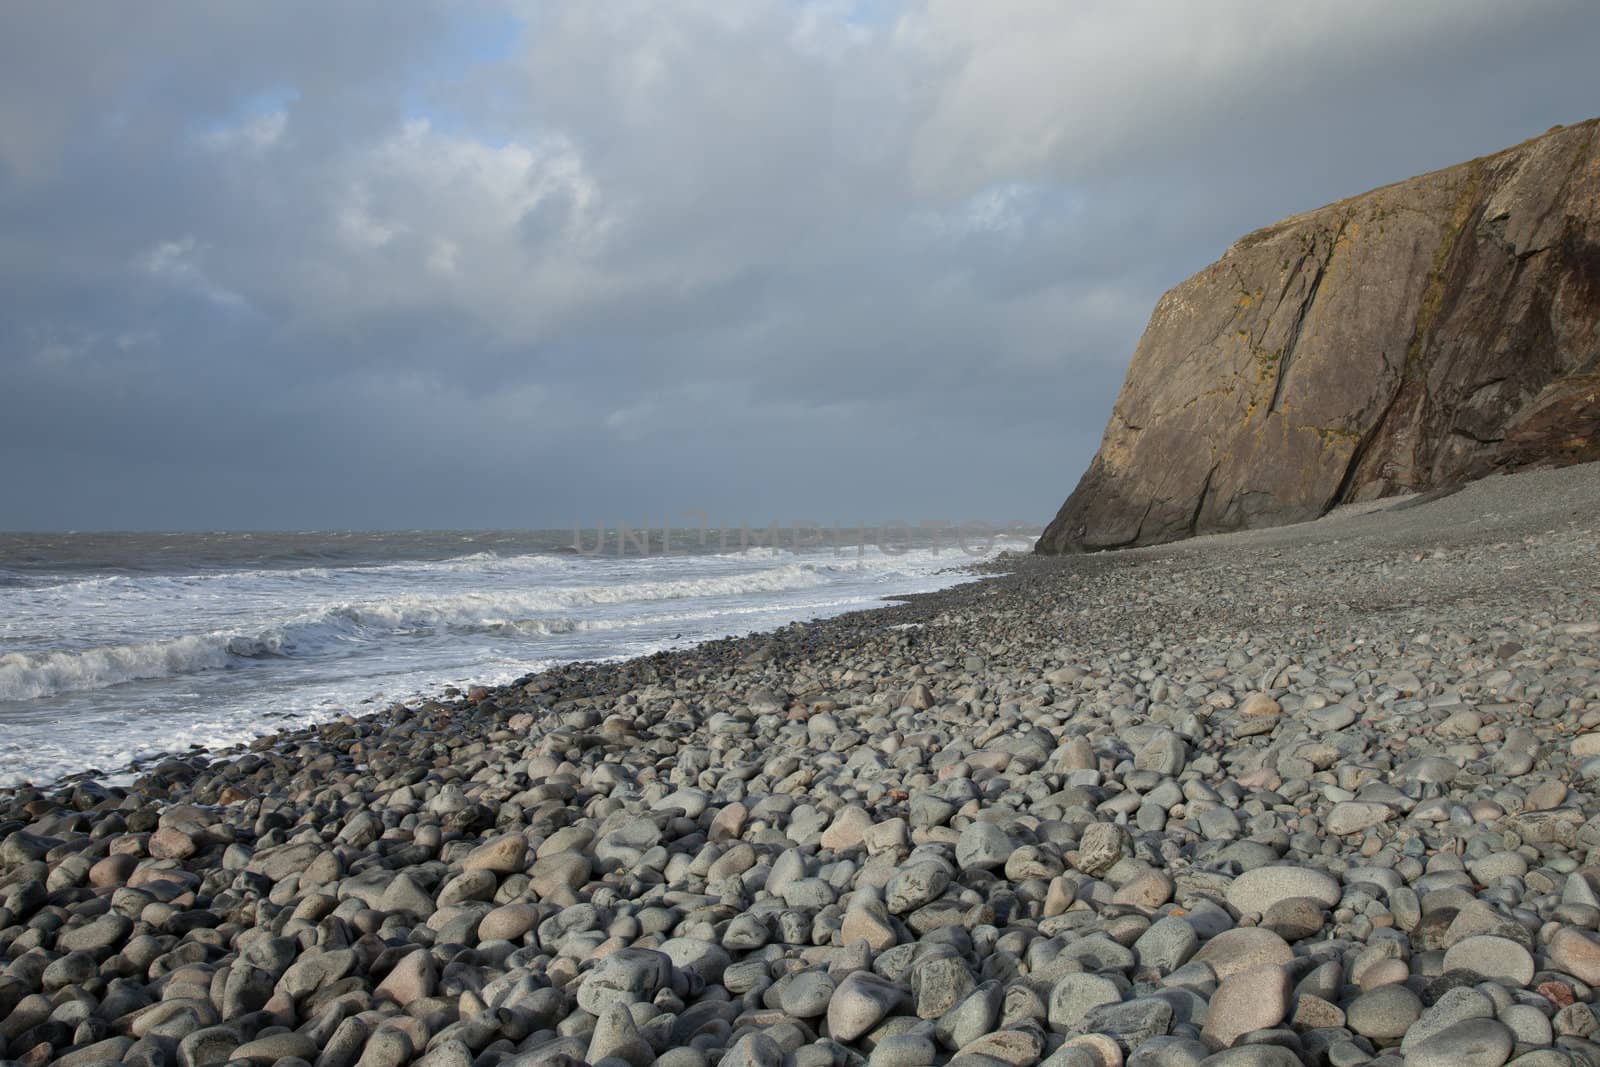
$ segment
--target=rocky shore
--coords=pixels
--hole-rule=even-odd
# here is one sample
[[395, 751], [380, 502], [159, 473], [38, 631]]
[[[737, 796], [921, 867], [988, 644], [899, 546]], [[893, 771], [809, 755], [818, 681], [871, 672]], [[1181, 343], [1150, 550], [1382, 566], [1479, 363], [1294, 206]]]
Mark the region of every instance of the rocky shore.
[[1360, 194], [1243, 235], [1221, 258], [1164, 294], [1135, 350], [1096, 457], [1038, 543], [1040, 552], [1069, 552], [1168, 542], [1192, 536], [1317, 518], [1337, 505], [1448, 486], [1498, 470], [1600, 461], [1600, 175], [1600, 119], [1557, 128], [1500, 152]]
[[1379, 1064], [1551, 1067], [1600, 1061], [1600, 465], [1483, 480], [1453, 494], [1340, 511], [1316, 523], [1108, 555], [1013, 561], [1010, 572], [902, 605], [620, 664], [585, 665], [259, 740], [247, 750], [173, 756], [122, 788], [87, 779], [0, 794], [0, 1056], [26, 1064], [528, 1067], [586, 1062], [607, 1067], [830, 1067]]

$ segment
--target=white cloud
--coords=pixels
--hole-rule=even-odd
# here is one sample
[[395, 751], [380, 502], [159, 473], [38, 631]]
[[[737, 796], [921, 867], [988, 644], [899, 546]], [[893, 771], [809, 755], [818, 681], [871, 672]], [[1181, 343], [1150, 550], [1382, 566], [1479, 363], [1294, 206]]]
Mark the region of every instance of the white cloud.
[[247, 155], [260, 155], [275, 147], [283, 140], [288, 124], [288, 114], [282, 110], [275, 110], [234, 124], [213, 129], [204, 134], [200, 140], [211, 150], [221, 152], [241, 152]]
[[335, 207], [336, 231], [352, 250], [382, 248], [390, 244], [398, 234], [407, 229], [404, 223], [394, 223], [382, 221], [375, 217], [370, 206], [371, 197], [367, 187], [358, 180], [349, 183], [341, 202]]
[[1183, 4], [1143, 0], [985, 0], [928, 0], [912, 7], [896, 31], [897, 59], [926, 71], [927, 112], [916, 130], [912, 156], [915, 187], [929, 194], [960, 194], [993, 182], [1023, 178], [1065, 180], [1114, 166], [1122, 159], [1231, 138], [1243, 126], [1283, 115], [1294, 102], [1303, 102], [1305, 122], [1336, 102], [1328, 94], [1351, 91], [1350, 79], [1426, 59], [1426, 49], [1446, 50], [1529, 19], [1529, 8], [1483, 0], [1427, 0], [1399, 5], [1383, 0], [1287, 4], [1249, 0]]
[[[1035, 0], [517, 0], [529, 27], [517, 37], [496, 0], [348, 0], [332, 7], [285, 0], [271, 5], [101, 5], [94, 19], [43, 4], [10, 21], [0, 48], [0, 346], [33, 372], [96, 364], [96, 373], [54, 373], [50, 390], [0, 389], [0, 415], [64, 410], [85, 450], [183, 453], [201, 412], [220, 437], [292, 442], [306, 454], [305, 509], [342, 500], [325, 456], [343, 455], [338, 484], [388, 480], [419, 499], [527, 484], [527, 519], [586, 494], [668, 491], [703, 470], [719, 507], [734, 493], [764, 491], [898, 508], [915, 493], [974, 492], [1051, 509], [1089, 454], [1132, 347], [1158, 292], [1271, 218], [1586, 116], [1600, 96], [1600, 22], [1580, 0], [1464, 0], [1169, 3]], [[15, 419], [0, 418], [0, 459], [30, 446]], [[148, 389], [144, 405], [95, 393], [114, 375], [121, 390]], [[202, 316], [162, 291], [249, 313]]]
[[446, 310], [466, 316], [489, 333], [525, 342], [539, 339], [555, 319], [575, 312], [604, 285], [593, 264], [604, 249], [610, 219], [603, 207], [601, 194], [573, 145], [558, 136], [493, 145], [467, 135], [442, 132], [425, 120], [410, 120], [390, 135], [342, 154], [328, 169], [325, 188], [335, 190], [325, 205], [333, 226], [299, 225], [302, 261], [296, 273], [257, 279], [304, 318], [322, 321], [359, 320], [397, 310]]
[[197, 295], [218, 306], [239, 310], [248, 308], [248, 302], [239, 294], [213, 281], [201, 267], [200, 262], [207, 249], [192, 236], [159, 242], [140, 256], [135, 266], [146, 275], [178, 289]]

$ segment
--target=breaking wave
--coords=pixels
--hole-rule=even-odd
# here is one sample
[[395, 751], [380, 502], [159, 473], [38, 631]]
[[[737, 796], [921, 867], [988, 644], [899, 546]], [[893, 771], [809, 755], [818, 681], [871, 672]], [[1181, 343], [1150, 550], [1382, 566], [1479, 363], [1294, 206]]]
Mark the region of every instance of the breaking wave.
[[326, 605], [255, 632], [219, 631], [89, 649], [10, 653], [0, 657], [0, 700], [29, 700], [66, 692], [101, 689], [130, 682], [247, 666], [250, 661], [282, 657], [313, 656], [443, 631], [465, 633], [494, 632], [539, 637], [593, 630], [623, 629], [643, 622], [671, 620], [659, 613], [631, 612], [600, 618], [572, 617], [583, 609], [688, 600], [713, 602], [683, 618], [742, 614], [738, 605], [725, 602], [749, 595], [790, 592], [829, 585], [845, 569], [807, 563], [796, 563], [748, 573], [609, 585], [551, 586], [522, 591], [403, 595], [373, 600]]

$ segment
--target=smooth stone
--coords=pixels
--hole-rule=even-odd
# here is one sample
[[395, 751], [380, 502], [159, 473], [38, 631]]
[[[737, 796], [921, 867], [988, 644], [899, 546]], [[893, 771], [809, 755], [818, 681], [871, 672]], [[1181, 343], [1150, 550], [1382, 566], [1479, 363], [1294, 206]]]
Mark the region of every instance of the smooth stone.
[[520, 834], [505, 834], [488, 841], [469, 852], [462, 862], [463, 870], [467, 872], [482, 871], [503, 874], [521, 871], [524, 867], [527, 851], [527, 840]]
[[69, 952], [86, 952], [98, 956], [107, 955], [126, 941], [134, 928], [133, 921], [115, 912], [105, 914], [82, 926], [65, 930], [59, 934], [57, 944], [58, 950]]
[[1326, 821], [1326, 829], [1331, 834], [1342, 836], [1358, 833], [1379, 825], [1393, 818], [1395, 811], [1386, 805], [1373, 802], [1347, 801], [1335, 805], [1328, 815]]
[[1419, 1019], [1407, 1031], [1402, 1042], [1402, 1049], [1408, 1051], [1424, 1040], [1462, 1021], [1484, 1018], [1493, 1019], [1497, 1013], [1494, 1002], [1480, 990], [1470, 987], [1456, 987], [1448, 990], [1440, 995], [1434, 1003], [1426, 1008]]
[[1358, 1034], [1379, 1043], [1397, 1042], [1421, 1016], [1423, 1009], [1422, 1000], [1413, 992], [1404, 986], [1391, 984], [1379, 987], [1356, 998], [1345, 1011], [1347, 1025]]
[[596, 1021], [587, 1050], [587, 1058], [590, 1063], [597, 1064], [608, 1059], [622, 1060], [634, 1067], [651, 1067], [656, 1055], [640, 1035], [628, 1004], [615, 1002], [606, 1007]]
[[1589, 934], [1574, 927], [1562, 927], [1551, 936], [1546, 950], [1552, 965], [1555, 969], [1572, 976], [1589, 985], [1600, 986], [1600, 940]]
[[1297, 991], [1295, 998], [1295, 1008], [1291, 1021], [1293, 1028], [1298, 1031], [1343, 1027], [1347, 1024], [1347, 1014], [1338, 1005], [1311, 993]]
[[487, 913], [480, 922], [478, 932], [480, 939], [517, 941], [530, 931], [536, 928], [542, 920], [539, 908], [523, 903], [509, 903], [496, 908]]
[[1535, 1048], [1509, 1061], [1510, 1067], [1574, 1067], [1576, 1061], [1564, 1051], [1553, 1048]]
[[1126, 971], [1135, 966], [1137, 961], [1132, 951], [1108, 936], [1098, 933], [1076, 939], [1069, 943], [1060, 954], [1062, 958], [1078, 961], [1086, 971]]
[[1293, 960], [1293, 950], [1280, 936], [1267, 929], [1246, 927], [1223, 931], [1201, 946], [1191, 962], [1208, 964], [1220, 981], [1240, 972], [1266, 964], [1285, 966]]
[[1458, 1022], [1405, 1050], [1405, 1067], [1500, 1067], [1508, 1060], [1515, 1045], [1515, 1036], [1509, 1028], [1495, 1019], [1475, 1018]]
[[1334, 878], [1324, 872], [1309, 868], [1289, 866], [1265, 866], [1246, 871], [1233, 880], [1226, 889], [1225, 898], [1230, 905], [1242, 914], [1264, 914], [1275, 904], [1291, 898], [1310, 898], [1329, 908], [1338, 904], [1341, 897], [1341, 887]]
[[905, 1000], [906, 995], [899, 987], [869, 972], [857, 971], [846, 976], [833, 992], [827, 1010], [828, 1033], [836, 1040], [846, 1042], [853, 1041], [873, 1028]]
[[817, 1018], [825, 1014], [836, 987], [835, 982], [824, 971], [807, 971], [795, 976], [780, 995], [780, 1007], [786, 1014], [803, 1019]]
[[1206, 1043], [1216, 1048], [1229, 1048], [1244, 1034], [1277, 1026], [1289, 1015], [1292, 985], [1288, 971], [1283, 966], [1269, 963], [1235, 972], [1224, 978], [1211, 998], [1201, 1036]]
[[[995, 1030], [1001, 1018], [1002, 1009], [1005, 1005], [1005, 997], [999, 982], [992, 980], [981, 985], [937, 1021], [934, 1028], [935, 1035], [947, 1048], [958, 1049]], [[1048, 1009], [1040, 1004], [1039, 1015], [1028, 1014], [1029, 1021], [1044, 1016]]]
[[892, 914], [900, 915], [914, 911], [938, 899], [951, 881], [950, 871], [940, 862], [914, 862], [900, 869], [890, 881], [885, 890], [886, 906]]
[[374, 995], [387, 998], [404, 1007], [415, 1001], [432, 995], [437, 981], [437, 974], [432, 955], [425, 950], [416, 950], [403, 957], [376, 988]]
[[1515, 1004], [1501, 1010], [1498, 1019], [1512, 1030], [1518, 1043], [1532, 1045], [1550, 1045], [1554, 1040], [1554, 1032], [1550, 1018], [1540, 1009], [1530, 1004]]
[[539, 856], [528, 870], [529, 886], [540, 900], [561, 903], [575, 903], [575, 891], [589, 880], [594, 867], [589, 857], [577, 852], [558, 852]]
[[1426, 783], [1440, 783], [1447, 784], [1455, 779], [1459, 771], [1453, 762], [1436, 756], [1423, 756], [1408, 761], [1395, 770], [1393, 777], [1394, 781], [1416, 781]]
[[826, 831], [822, 834], [819, 842], [822, 848], [835, 851], [852, 849], [862, 845], [873, 824], [872, 816], [863, 808], [858, 805], [848, 805], [839, 811]]
[[1052, 1067], [1120, 1067], [1124, 1057], [1122, 1048], [1112, 1036], [1104, 1034], [1092, 1033], [1075, 1035], [1068, 1038], [1057, 1051], [1041, 1065], [1048, 1064]]
[[1136, 769], [1147, 770], [1163, 776], [1176, 776], [1182, 773], [1186, 763], [1187, 750], [1183, 740], [1170, 730], [1164, 730], [1150, 738], [1135, 756], [1134, 764]]
[[317, 1044], [307, 1035], [294, 1032], [285, 1032], [255, 1039], [236, 1048], [231, 1055], [231, 1059], [271, 1064], [281, 1059], [292, 1057], [310, 1061], [316, 1059], [318, 1052]]
[[627, 947], [603, 957], [577, 987], [577, 1005], [591, 1015], [599, 1015], [604, 1008], [614, 1001], [631, 1002], [650, 1001], [662, 988], [671, 988], [674, 971], [673, 960], [663, 952], [645, 948]]
[[1176, 1036], [1163, 1036], [1150, 1039], [1134, 1050], [1126, 1059], [1126, 1067], [1196, 1067], [1211, 1055], [1211, 1050], [1198, 1040]]
[[1138, 875], [1116, 891], [1112, 898], [1112, 904], [1152, 909], [1158, 908], [1170, 900], [1174, 889], [1173, 880], [1162, 871], [1151, 870]]
[[1044, 1048], [1044, 1037], [1033, 1029], [1021, 1030], [1003, 1030], [983, 1036], [961, 1047], [956, 1055], [956, 1059], [974, 1058], [976, 1062], [991, 1061], [1016, 1067], [1029, 1067], [1038, 1062]]
[[1292, 897], [1275, 901], [1262, 916], [1261, 926], [1272, 931], [1291, 943], [1315, 936], [1321, 931], [1326, 919], [1327, 909], [1320, 901], [1307, 897]]
[[1406, 961], [1398, 959], [1383, 959], [1371, 963], [1364, 967], [1357, 977], [1356, 984], [1364, 992], [1372, 991], [1386, 985], [1405, 982], [1410, 976], [1410, 967]]
[[208, 1067], [225, 1063], [232, 1058], [232, 1053], [240, 1044], [239, 1035], [232, 1027], [221, 1025], [191, 1032], [179, 1042], [177, 1052], [180, 1067]]
[[659, 951], [666, 956], [676, 971], [697, 975], [708, 984], [716, 984], [732, 961], [730, 954], [715, 942], [695, 937], [673, 937], [659, 944]]
[[1049, 998], [1048, 1019], [1052, 1029], [1064, 1033], [1076, 1027], [1091, 1010], [1102, 1005], [1120, 1003], [1123, 998], [1121, 986], [1109, 978], [1095, 974], [1079, 973], [1065, 975], [1058, 979], [1052, 989]]
[[1134, 1048], [1153, 1037], [1167, 1035], [1172, 1028], [1174, 1010], [1171, 1001], [1158, 997], [1146, 997], [1115, 1004], [1106, 1004], [1092, 1009], [1076, 1027], [1079, 1032], [1109, 1035], [1125, 1048]]
[[1190, 960], [1199, 948], [1200, 938], [1192, 925], [1181, 917], [1169, 915], [1157, 920], [1134, 942], [1133, 951], [1139, 966], [1167, 974], [1176, 970]]
[[1486, 885], [1491, 885], [1502, 878], [1523, 878], [1528, 872], [1528, 861], [1518, 853], [1501, 851], [1484, 856], [1470, 862], [1468, 868], [1475, 880]]
[[1200, 1067], [1303, 1067], [1301, 1058], [1288, 1048], [1269, 1044], [1256, 1044], [1236, 1047], [1219, 1052], [1201, 1061]]
[[706, 791], [695, 788], [686, 788], [677, 790], [651, 804], [651, 811], [662, 812], [678, 811], [690, 819], [698, 819], [710, 804], [711, 796]]
[[134, 1044], [133, 1040], [124, 1036], [116, 1036], [76, 1048], [65, 1052], [52, 1060], [53, 1067], [98, 1067], [98, 1065], [115, 1064], [122, 1062]]
[[956, 862], [962, 870], [990, 870], [1003, 867], [1015, 848], [1015, 844], [1002, 828], [991, 822], [979, 820], [972, 823], [963, 830], [956, 846]]
[[976, 982], [966, 964], [958, 958], [945, 957], [927, 960], [914, 966], [909, 974], [915, 1013], [921, 1018], [929, 1020], [937, 1019], [953, 1008], [975, 990]]
[[1581, 758], [1600, 755], [1600, 732], [1583, 734], [1573, 738], [1570, 744], [1570, 751], [1573, 756]]
[[938, 1052], [932, 1040], [924, 1033], [905, 1033], [887, 1036], [877, 1041], [867, 1059], [868, 1067], [930, 1067], [937, 1062]]
[[1444, 964], [1446, 971], [1458, 969], [1473, 972], [1491, 980], [1502, 981], [1515, 986], [1526, 986], [1532, 979], [1536, 967], [1532, 955], [1518, 943], [1505, 938], [1489, 935], [1467, 937], [1453, 946], [1445, 953]]
[[846, 910], [841, 927], [841, 935], [845, 944], [864, 940], [873, 952], [881, 952], [897, 944], [898, 936], [884, 904], [873, 899], [862, 903], [853, 904]]
[[1280, 703], [1265, 692], [1251, 692], [1239, 706], [1239, 714], [1245, 717], [1255, 718], [1277, 716], [1282, 710]]

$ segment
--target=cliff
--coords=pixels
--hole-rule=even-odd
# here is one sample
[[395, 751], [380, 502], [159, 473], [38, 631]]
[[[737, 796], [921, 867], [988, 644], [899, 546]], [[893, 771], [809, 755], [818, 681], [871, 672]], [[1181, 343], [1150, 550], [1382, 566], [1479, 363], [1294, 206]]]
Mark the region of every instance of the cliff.
[[1307, 520], [1343, 503], [1452, 484], [1512, 466], [1600, 460], [1600, 118], [1547, 133], [1500, 153], [1385, 187], [1288, 219], [1243, 237], [1219, 260], [1162, 296], [1138, 345], [1096, 457], [1035, 548], [1041, 552], [1069, 552], [1158, 543], [1200, 534]]

